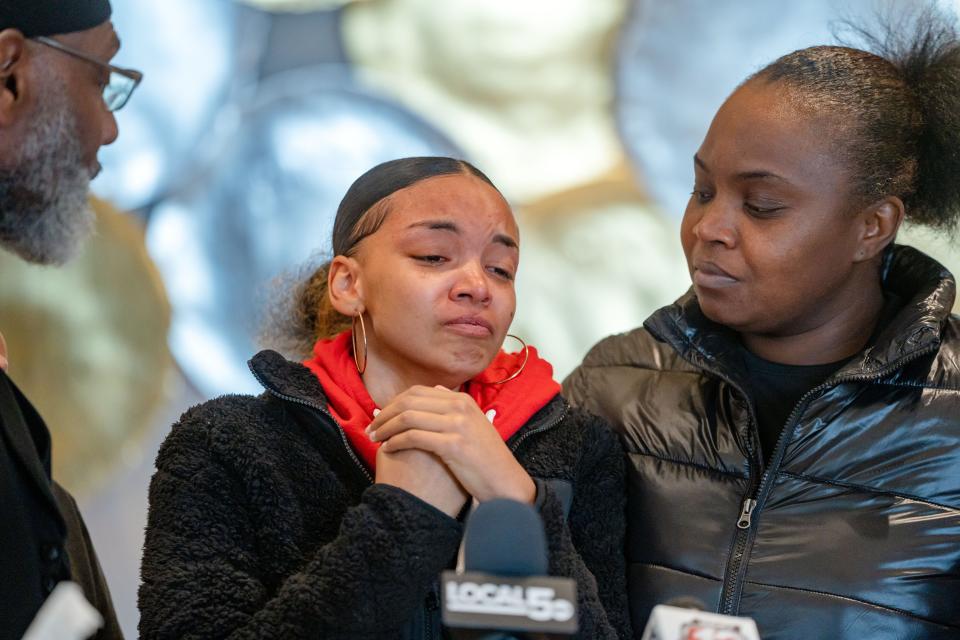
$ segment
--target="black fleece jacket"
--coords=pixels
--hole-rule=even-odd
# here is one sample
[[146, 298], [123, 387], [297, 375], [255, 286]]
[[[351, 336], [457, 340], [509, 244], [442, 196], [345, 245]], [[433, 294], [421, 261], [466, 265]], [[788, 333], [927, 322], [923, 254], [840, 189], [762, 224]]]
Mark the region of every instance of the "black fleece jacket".
[[[436, 585], [439, 573], [453, 565], [462, 534], [462, 524], [401, 489], [372, 482], [329, 413], [323, 391], [312, 372], [267, 350], [251, 360], [251, 370], [268, 391], [259, 397], [225, 396], [190, 409], [173, 428], [160, 451], [150, 489], [150, 506], [139, 595], [141, 637], [145, 640], [168, 638], [346, 638], [355, 639], [440, 638]], [[616, 438], [601, 420], [572, 408], [557, 396], [508, 442], [521, 464], [538, 481], [538, 502], [547, 532], [551, 574], [577, 579], [581, 639], [629, 637], [623, 552], [624, 501], [622, 452]], [[569, 517], [555, 488], [569, 482], [573, 492]]]

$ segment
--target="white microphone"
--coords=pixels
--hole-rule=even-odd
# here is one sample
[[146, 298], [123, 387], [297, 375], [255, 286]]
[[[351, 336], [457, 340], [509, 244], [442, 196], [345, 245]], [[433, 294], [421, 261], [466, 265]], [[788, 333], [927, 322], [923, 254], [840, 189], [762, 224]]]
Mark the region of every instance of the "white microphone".
[[654, 607], [641, 640], [760, 640], [759, 633], [755, 622], [751, 618], [730, 616], [703, 611], [704, 606], [694, 598], [676, 598], [666, 605], [658, 605]]

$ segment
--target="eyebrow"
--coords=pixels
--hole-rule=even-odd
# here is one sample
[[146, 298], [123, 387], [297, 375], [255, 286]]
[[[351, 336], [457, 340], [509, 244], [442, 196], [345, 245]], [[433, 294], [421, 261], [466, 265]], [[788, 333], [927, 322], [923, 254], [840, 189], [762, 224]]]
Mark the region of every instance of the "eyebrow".
[[[409, 226], [408, 229], [419, 228], [424, 228], [430, 230], [435, 230], [448, 231], [456, 234], [460, 234], [460, 229], [454, 222], [447, 220], [427, 220], [414, 223]], [[492, 238], [493, 242], [501, 244], [509, 248], [518, 249], [518, 244], [514, 239], [505, 234], [497, 234]]]
[[[760, 170], [739, 172], [735, 177], [739, 180], [748, 180], [771, 179], [789, 183], [790, 181], [783, 177], [772, 172]], [[695, 164], [703, 170], [709, 173], [710, 171], [705, 162], [695, 153], [693, 160]]]

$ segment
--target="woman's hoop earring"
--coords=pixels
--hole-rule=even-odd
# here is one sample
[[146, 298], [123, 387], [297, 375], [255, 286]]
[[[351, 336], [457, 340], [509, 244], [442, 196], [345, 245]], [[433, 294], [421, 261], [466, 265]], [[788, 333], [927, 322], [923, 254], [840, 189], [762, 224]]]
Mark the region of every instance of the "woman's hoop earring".
[[511, 334], [507, 334], [507, 336], [519, 342], [522, 346], [524, 357], [523, 361], [518, 369], [508, 377], [501, 380], [489, 383], [496, 385], [503, 384], [512, 380], [518, 377], [524, 369], [529, 358], [529, 347], [522, 339], [515, 335]]
[[[352, 318], [352, 333], [351, 338], [353, 350], [353, 357], [358, 373], [362, 376], [365, 371], [367, 364], [367, 339], [363, 316], [362, 311]], [[361, 366], [358, 356], [357, 332], [356, 329], [358, 317], [362, 334], [363, 358], [363, 365]]]

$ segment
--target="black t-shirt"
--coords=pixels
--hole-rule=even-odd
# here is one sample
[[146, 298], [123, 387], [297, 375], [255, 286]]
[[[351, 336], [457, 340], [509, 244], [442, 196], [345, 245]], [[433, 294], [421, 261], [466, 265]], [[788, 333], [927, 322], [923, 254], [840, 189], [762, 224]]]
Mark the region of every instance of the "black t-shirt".
[[755, 408], [762, 456], [765, 462], [769, 462], [781, 433], [790, 415], [803, 395], [823, 382], [840, 368], [847, 360], [818, 365], [788, 365], [771, 362], [758, 357], [744, 347], [743, 352], [744, 363], [748, 376], [748, 385]]
[[[742, 346], [743, 360], [747, 374], [748, 391], [754, 404], [762, 456], [765, 462], [769, 463], [786, 422], [802, 396], [823, 382], [842, 367], [849, 359], [818, 365], [789, 365], [776, 363], [760, 358]], [[879, 332], [886, 327], [903, 306], [902, 300], [897, 296], [886, 294], [881, 312], [872, 336], [868, 342], [873, 342]]]

